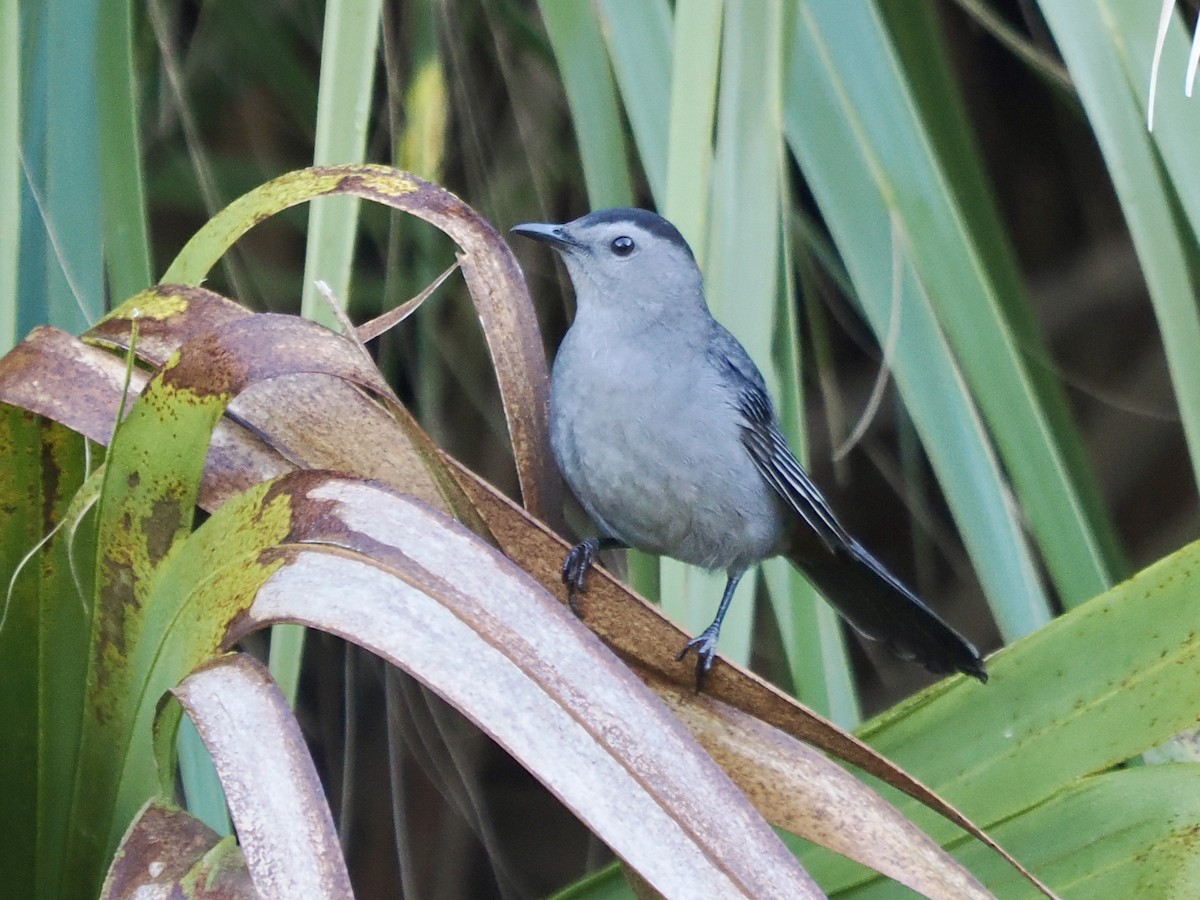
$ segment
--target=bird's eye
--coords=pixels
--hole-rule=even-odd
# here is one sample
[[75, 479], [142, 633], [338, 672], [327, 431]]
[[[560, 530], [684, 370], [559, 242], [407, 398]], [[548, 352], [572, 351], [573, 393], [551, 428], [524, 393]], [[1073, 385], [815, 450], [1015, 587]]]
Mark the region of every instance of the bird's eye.
[[612, 241], [611, 248], [614, 254], [621, 257], [627, 257], [635, 250], [635, 243], [629, 236], [619, 236]]

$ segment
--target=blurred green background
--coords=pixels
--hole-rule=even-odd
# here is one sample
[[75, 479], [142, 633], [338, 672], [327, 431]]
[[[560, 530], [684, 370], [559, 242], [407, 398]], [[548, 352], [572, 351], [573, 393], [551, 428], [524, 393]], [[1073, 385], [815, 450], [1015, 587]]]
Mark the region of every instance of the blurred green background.
[[[283, 172], [319, 162], [386, 161], [450, 188], [503, 230], [522, 221], [565, 221], [601, 205], [651, 205], [677, 222], [704, 263], [711, 306], [763, 366], [793, 440], [850, 530], [982, 648], [994, 651], [1195, 538], [1200, 447], [1200, 319], [1197, 315], [1200, 107], [1182, 91], [1195, 3], [1179, 3], [1165, 44], [1152, 134], [1145, 127], [1158, 9], [1114, 0], [727, 3], [710, 0], [330, 0], [111, 3], [45, 0], [0, 8], [0, 350], [45, 321], [77, 333], [131, 293], [157, 280], [188, 237], [229, 200]], [[605, 854], [524, 772], [427, 693], [331, 637], [315, 636], [307, 649], [299, 706], [347, 836], [347, 854], [363, 897], [394, 890], [399, 857], [420, 897], [527, 896], [568, 884]], [[290, 210], [247, 236], [208, 284], [254, 309], [321, 314], [311, 283], [323, 277], [360, 322], [413, 297], [453, 260], [453, 246], [431, 227], [386, 209], [333, 203]], [[744, 586], [721, 648], [846, 725], [885, 708], [931, 680], [921, 671], [844, 636], [832, 614], [784, 564], [770, 563]], [[454, 279], [405, 324], [373, 345], [380, 366], [429, 431], [449, 451], [511, 493], [516, 484], [490, 361], [464, 287]], [[673, 564], [633, 558], [633, 581], [694, 632], [710, 620], [721, 581]], [[541, 247], [515, 247], [536, 297], [549, 355], [570, 319], [571, 297], [561, 270]], [[407, 778], [408, 836], [393, 839], [391, 800], [377, 787], [390, 756]]]

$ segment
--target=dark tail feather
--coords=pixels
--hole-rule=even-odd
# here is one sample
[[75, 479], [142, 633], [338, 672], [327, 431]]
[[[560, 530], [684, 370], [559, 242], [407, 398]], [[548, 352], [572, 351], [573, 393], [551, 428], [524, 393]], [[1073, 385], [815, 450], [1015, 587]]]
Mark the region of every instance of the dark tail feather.
[[900, 657], [917, 661], [937, 675], [960, 671], [986, 682], [988, 677], [982, 659], [974, 647], [920, 600], [854, 540], [831, 552], [824, 547], [791, 554], [790, 559], [850, 624], [866, 637], [881, 641]]

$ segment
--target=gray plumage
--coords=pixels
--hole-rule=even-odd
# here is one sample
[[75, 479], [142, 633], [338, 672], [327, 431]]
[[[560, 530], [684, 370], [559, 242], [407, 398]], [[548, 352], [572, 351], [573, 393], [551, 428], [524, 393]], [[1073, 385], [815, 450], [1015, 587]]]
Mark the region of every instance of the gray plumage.
[[699, 680], [711, 665], [722, 620], [739, 579], [748, 567], [776, 555], [786, 555], [857, 630], [938, 673], [960, 670], [986, 681], [984, 666], [977, 652], [866, 552], [842, 526], [789, 449], [759, 371], [739, 342], [708, 313], [698, 266], [685, 240], [669, 221], [646, 210], [618, 209], [595, 212], [565, 225], [526, 224], [512, 230], [559, 250], [576, 291], [577, 311], [554, 362], [551, 395], [551, 441], [562, 475], [599, 530], [599, 537], [575, 546], [563, 567], [572, 607], [597, 549], [627, 545], [728, 574], [727, 586], [713, 624], [683, 649], [697, 651]]

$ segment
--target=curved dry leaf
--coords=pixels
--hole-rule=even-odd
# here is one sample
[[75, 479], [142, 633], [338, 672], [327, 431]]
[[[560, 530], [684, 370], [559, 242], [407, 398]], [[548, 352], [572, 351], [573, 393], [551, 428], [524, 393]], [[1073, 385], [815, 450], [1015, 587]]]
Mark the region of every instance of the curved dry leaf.
[[96, 629], [112, 647], [97, 644], [91, 660], [97, 703], [114, 710], [126, 706], [124, 656], [135, 651], [145, 626], [154, 571], [173, 546], [191, 531], [191, 511], [196, 502], [205, 459], [205, 447], [229, 400], [256, 382], [302, 373], [338, 376], [384, 394], [388, 390], [372, 363], [349, 351], [344, 340], [317, 324], [293, 316], [261, 315], [233, 321], [186, 344], [156, 372], [116, 434], [106, 464], [105, 483], [122, 485], [111, 503], [101, 503], [98, 525], [97, 598]]
[[[1054, 893], [973, 822], [928, 787], [857, 738], [747, 670], [719, 657], [705, 680], [705, 694], [857, 766], [916, 799], [992, 848], [1048, 897]], [[674, 649], [683, 645], [688, 636], [643, 599], [633, 594], [599, 566], [589, 575], [589, 588], [581, 603], [585, 623], [620, 655], [652, 681], [660, 679], [684, 692], [694, 687], [694, 666], [675, 660]], [[565, 600], [560, 580], [561, 562], [570, 546], [448, 455], [446, 461], [458, 475], [459, 481], [503, 551], [526, 571]]]
[[202, 396], [212, 394], [237, 394], [253, 383], [299, 373], [329, 375], [353, 382], [378, 394], [387, 394], [390, 389], [376, 368], [360, 356], [342, 337], [315, 323], [295, 316], [265, 313], [234, 320], [219, 328], [206, 332], [180, 348], [180, 355], [165, 362], [159, 374], [163, 381]]
[[318, 776], [297, 723], [285, 699], [264, 666], [248, 656], [238, 655], [217, 658], [200, 666], [172, 691], [192, 719], [211, 756], [222, 784], [241, 847], [258, 897], [285, 900], [298, 897], [342, 900], [353, 895], [337, 835]]
[[652, 677], [647, 681], [771, 823], [868, 866], [931, 899], [964, 900], [993, 896], [969, 871], [875, 791], [810, 747], [759, 720], [706, 695], [683, 689]]
[[[438, 476], [442, 467], [429, 440], [379, 376], [367, 387], [389, 400], [389, 411], [363, 394], [351, 381], [360, 366], [375, 367], [352, 340], [339, 336], [338, 352], [354, 360], [353, 368], [347, 363], [344, 377], [306, 373], [276, 378], [252, 385], [231, 403], [226, 417], [244, 426], [295, 467], [336, 469], [383, 481], [440, 508], [451, 509], [463, 519], [471, 519], [454, 482]], [[238, 322], [250, 321], [256, 316], [235, 302], [205, 289], [178, 285], [161, 284], [134, 296], [84, 335], [86, 341], [124, 350], [128, 348], [132, 320], [136, 312], [139, 332], [137, 356], [158, 367], [183, 345]]]
[[[110, 441], [120, 407], [126, 372], [124, 361], [88, 347], [73, 336], [50, 326], [39, 326], [0, 360], [0, 401], [52, 419], [106, 446]], [[149, 378], [144, 372], [134, 368], [131, 379], [131, 391], [139, 392]]]
[[[88, 345], [67, 333], [48, 327], [37, 327], [0, 362], [0, 401], [51, 419], [104, 446], [110, 442], [120, 406], [126, 367], [122, 359]], [[277, 453], [246, 430], [225, 419], [216, 428], [208, 453], [201, 493], [201, 505], [210, 512], [234, 494], [294, 468]], [[148, 380], [146, 373], [135, 367], [131, 379], [131, 391], [140, 392]]]
[[[230, 404], [233, 412], [218, 423], [209, 449], [199, 503], [210, 513], [236, 493], [295, 468], [328, 468], [382, 481], [455, 515], [481, 533], [487, 531], [446, 469], [434, 444], [400, 404], [385, 409], [339, 377], [308, 372], [281, 376], [251, 385]], [[0, 401], [46, 416], [101, 444], [109, 444], [120, 405], [125, 361], [54, 328], [39, 327], [0, 361]], [[230, 323], [248, 321], [254, 316], [235, 303], [203, 289], [160, 286], [138, 295], [139, 310], [149, 312], [139, 319], [138, 356], [158, 367], [180, 348], [169, 323], [178, 321], [180, 332], [194, 340]], [[129, 345], [130, 319], [118, 311], [88, 333], [91, 343], [123, 350]], [[130, 390], [140, 393], [149, 379], [144, 371], [134, 368]], [[349, 355], [357, 353], [353, 344], [327, 333]]]
[[198, 285], [217, 260], [239, 237], [264, 218], [315, 197], [342, 194], [378, 202], [409, 213], [438, 227], [460, 246], [459, 260], [491, 353], [512, 442], [520, 487], [526, 508], [541, 518], [556, 523], [561, 510], [561, 481], [551, 457], [547, 426], [549, 373], [533, 306], [522, 272], [506, 243], [491, 225], [454, 194], [412, 175], [388, 166], [370, 164], [318, 167], [287, 173], [237, 199], [211, 219], [189, 240], [163, 279]]
[[247, 614], [235, 621], [226, 641], [232, 643], [251, 630], [286, 620], [320, 628], [359, 643], [415, 676], [460, 709], [525, 765], [628, 863], [668, 896], [820, 896], [820, 892], [739, 790], [678, 722], [604, 646], [550, 595], [474, 534], [419, 502], [375, 486], [316, 472], [289, 476], [279, 488], [290, 493], [294, 543], [279, 548], [280, 567], [265, 580]]
[[158, 284], [134, 295], [81, 335], [84, 342], [125, 351], [129, 349], [131, 324], [136, 318], [138, 329], [136, 356], [158, 367], [182, 346], [224, 326], [250, 317], [254, 314], [238, 303], [205, 288], [178, 284]]
[[[411, 299], [365, 323], [354, 329], [358, 341], [364, 343], [371, 341], [395, 327], [419, 308], [454, 271], [461, 267], [457, 259], [425, 288]], [[341, 308], [334, 305], [335, 313], [341, 314]]]
[[[995, 846], [981, 831], [925, 787], [853, 738], [758, 678], [719, 660], [706, 686], [708, 694], [857, 765], [909, 793], [988, 843]], [[649, 676], [653, 674], [686, 691], [692, 686], [692, 668], [674, 661], [672, 648], [687, 638], [658, 612], [598, 570], [584, 603], [587, 623], [626, 659]], [[559, 568], [567, 546], [485, 483], [447, 457], [443, 461], [498, 540], [503, 550], [552, 591], [560, 591]], [[83, 409], [72, 401], [70, 391], [52, 391], [54, 418], [75, 429], [93, 406]], [[204, 500], [214, 496], [212, 486], [239, 480], [236, 473], [214, 466], [215, 447], [206, 467]], [[59, 333], [46, 355], [85, 356], [90, 349]], [[105, 404], [115, 411], [124, 365], [109, 356], [113, 369], [106, 382], [111, 393]], [[21, 385], [20, 379], [6, 379], [0, 362], [0, 399], [6, 399], [6, 391]], [[362, 470], [371, 458], [346, 459], [338, 468]], [[77, 364], [79, 374], [100, 363], [93, 357]], [[395, 422], [380, 422], [383, 435], [396, 432]], [[217, 434], [239, 430], [223, 422]], [[303, 434], [297, 436], [300, 457], [304, 457]], [[107, 433], [89, 434], [98, 440], [107, 440]], [[347, 435], [354, 434], [354, 423], [347, 423]], [[286, 419], [276, 419], [276, 426], [286, 426]], [[427, 441], [415, 424], [409, 426]]]

